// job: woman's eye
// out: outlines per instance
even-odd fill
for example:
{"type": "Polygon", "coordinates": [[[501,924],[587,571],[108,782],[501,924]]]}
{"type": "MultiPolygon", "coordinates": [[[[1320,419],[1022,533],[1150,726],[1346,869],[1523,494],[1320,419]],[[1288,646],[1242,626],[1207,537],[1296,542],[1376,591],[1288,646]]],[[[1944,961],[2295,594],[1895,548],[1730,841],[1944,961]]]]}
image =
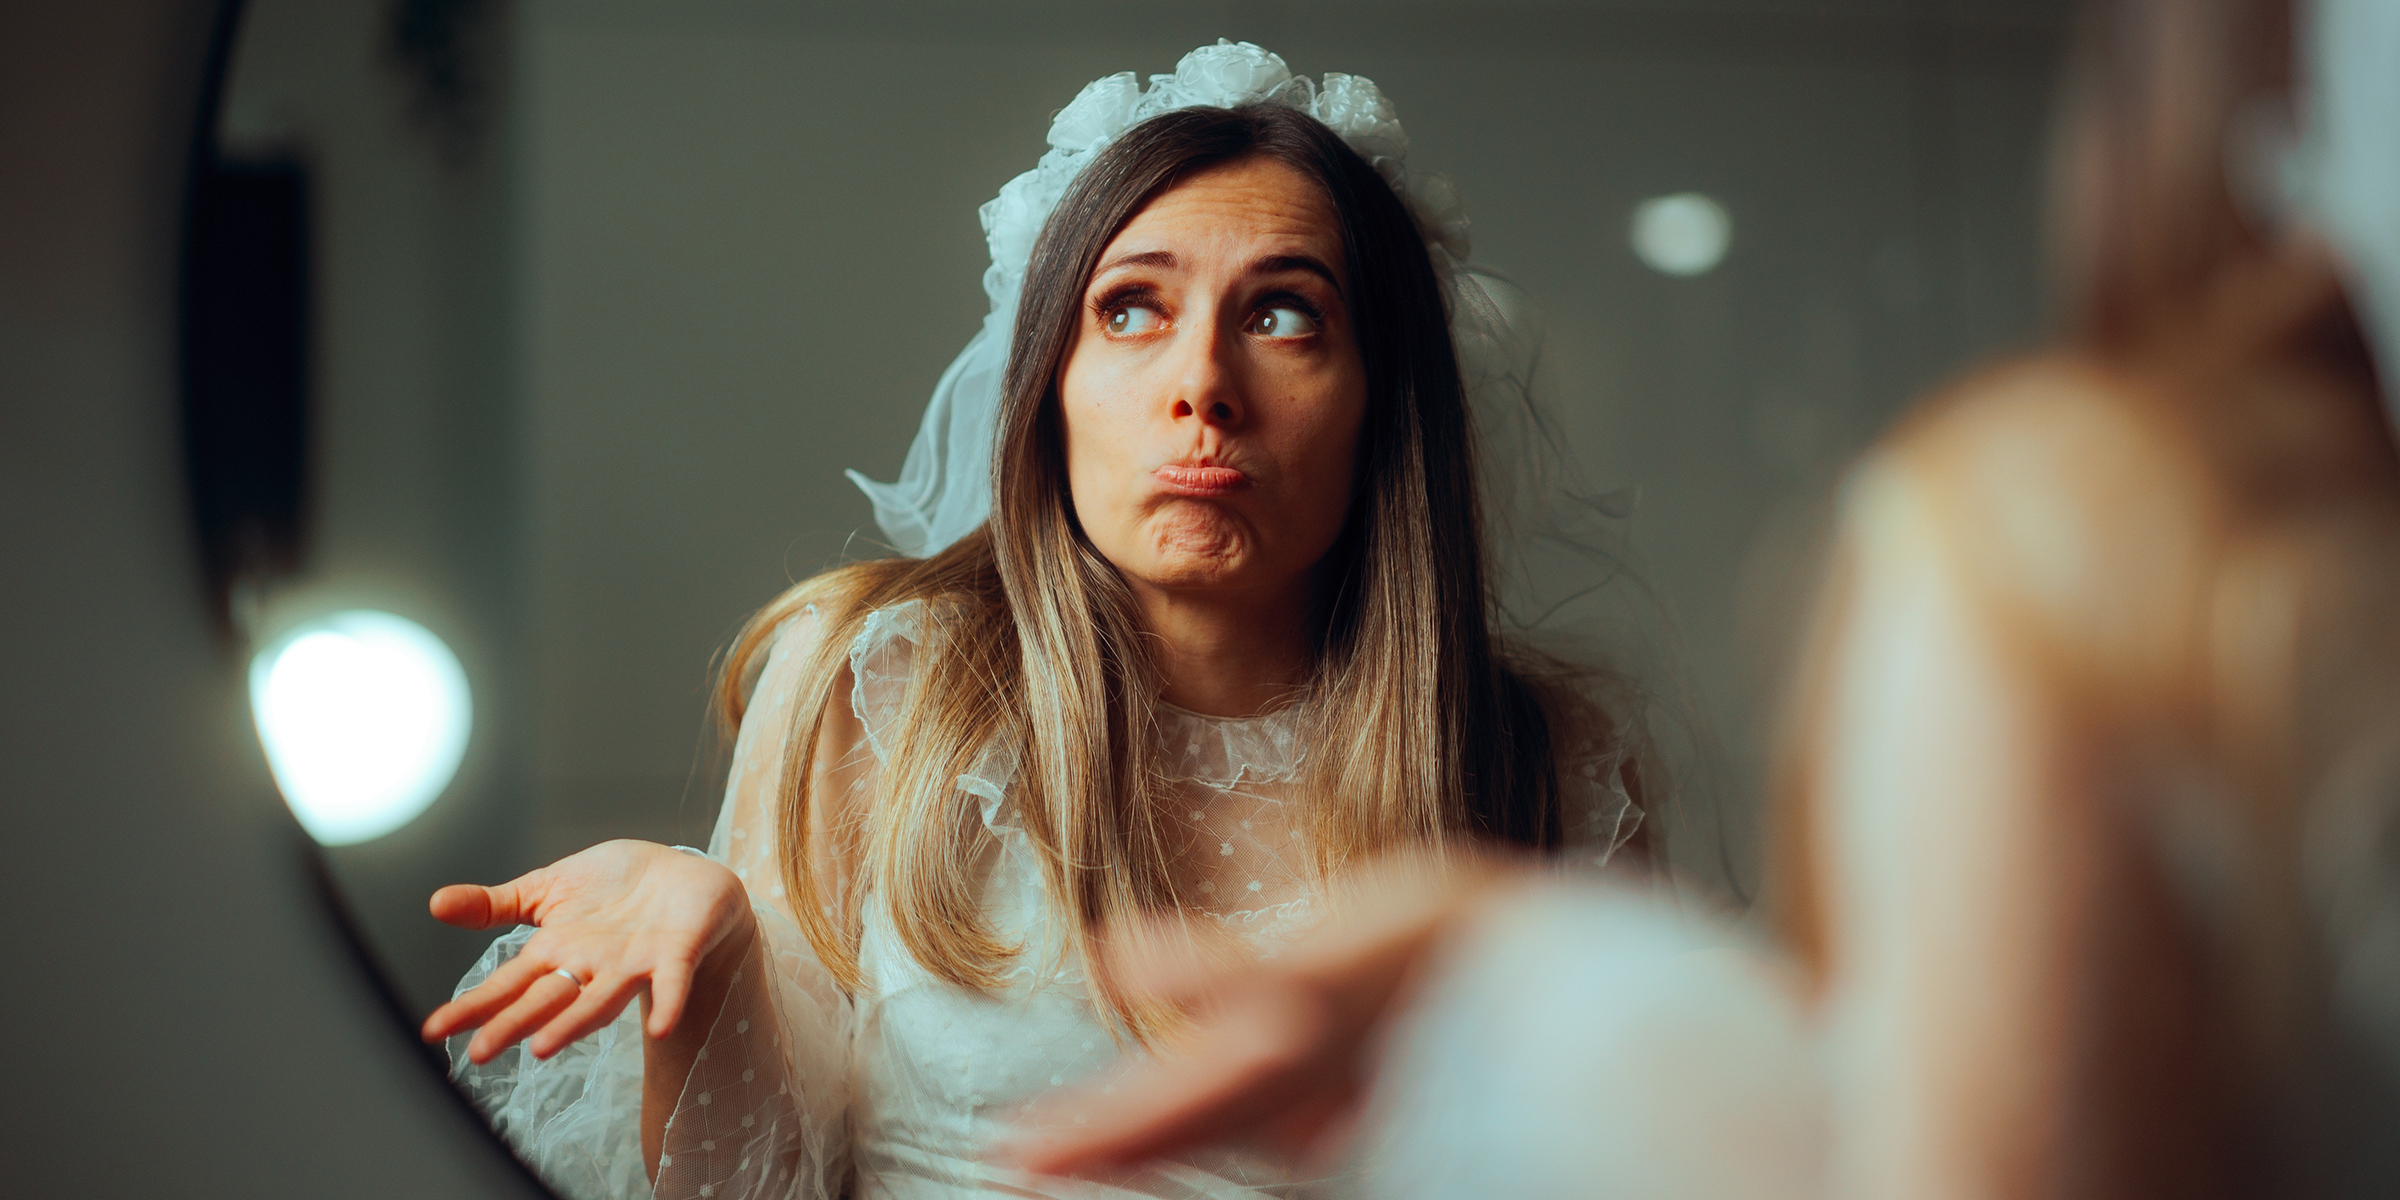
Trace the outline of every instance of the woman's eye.
{"type": "Polygon", "coordinates": [[[1293,338],[1315,333],[1319,330],[1317,319],[1305,311],[1294,307],[1277,306],[1262,309],[1253,315],[1247,331],[1255,335],[1274,338],[1293,338]]]}
{"type": "Polygon", "coordinates": [[[1163,325],[1163,318],[1153,309],[1140,305],[1122,305],[1111,310],[1107,315],[1106,328],[1113,335],[1132,335],[1152,332],[1163,325]]]}

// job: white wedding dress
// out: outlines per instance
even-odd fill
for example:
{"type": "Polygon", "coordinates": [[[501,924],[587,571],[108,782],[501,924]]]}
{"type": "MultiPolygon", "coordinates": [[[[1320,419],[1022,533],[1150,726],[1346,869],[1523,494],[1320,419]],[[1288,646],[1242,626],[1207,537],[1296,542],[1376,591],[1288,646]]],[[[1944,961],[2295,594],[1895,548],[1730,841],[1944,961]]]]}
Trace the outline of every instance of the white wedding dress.
{"type": "MultiPolygon", "coordinates": [[[[1135,1052],[1094,1009],[1041,882],[1037,848],[1017,824],[1009,787],[1014,765],[995,755],[958,785],[976,800],[995,847],[981,859],[983,908],[996,936],[1023,943],[1003,991],[981,994],[934,977],[906,951],[881,904],[865,902],[860,958],[871,989],[845,996],[795,926],[774,857],[775,778],[815,618],[805,613],[788,623],[770,651],[736,744],[725,802],[709,850],[748,884],[770,957],[769,1011],[749,1011],[740,986],[713,1020],[710,1036],[669,1124],[655,1188],[643,1171],[639,1142],[642,1054],[637,1010],[544,1063],[515,1047],[481,1068],[464,1060],[464,1034],[451,1044],[456,1077],[520,1154],[559,1191],[578,1200],[607,1197],[939,1200],[964,1196],[1237,1198],[1312,1194],[1323,1181],[1288,1178],[1274,1163],[1235,1151],[1193,1157],[1103,1184],[1031,1177],[984,1162],[984,1152],[1019,1128],[1010,1118],[1021,1103],[1068,1082],[1100,1085],[1135,1052]]],[[[1290,712],[1236,721],[1162,708],[1160,733],[1179,792],[1183,884],[1211,900],[1204,909],[1263,955],[1309,923],[1314,888],[1302,833],[1285,801],[1306,755],[1290,712]]],[[[912,653],[926,642],[926,608],[914,602],[871,614],[850,650],[854,707],[878,763],[901,719],[912,653]]],[[[1573,856],[1603,863],[1640,820],[1620,779],[1621,754],[1597,741],[1562,737],[1562,789],[1573,856]]],[[[459,986],[468,990],[520,949],[532,931],[523,927],[498,939],[459,986]]]]}

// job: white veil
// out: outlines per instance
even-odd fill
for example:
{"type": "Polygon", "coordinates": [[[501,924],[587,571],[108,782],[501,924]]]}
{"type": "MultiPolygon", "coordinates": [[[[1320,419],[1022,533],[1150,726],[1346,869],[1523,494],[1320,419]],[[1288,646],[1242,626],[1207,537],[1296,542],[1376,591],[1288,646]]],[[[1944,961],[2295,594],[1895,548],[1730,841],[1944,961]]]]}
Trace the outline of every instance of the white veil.
{"type": "MultiPolygon", "coordinates": [[[[1539,344],[1518,292],[1498,278],[1467,265],[1469,226],[1446,179],[1407,168],[1408,141],[1391,105],[1370,80],[1329,72],[1320,85],[1290,72],[1282,58],[1253,44],[1221,41],[1186,54],[1171,75],[1153,75],[1146,90],[1130,71],[1089,83],[1052,121],[1047,150],[1034,168],[1012,179],[979,212],[992,258],[983,281],[992,306],[981,327],[939,379],[897,482],[885,483],[847,472],[873,503],[876,521],[893,547],[914,557],[935,554],[982,524],[990,512],[994,427],[1019,295],[1030,253],[1047,217],[1083,168],[1120,134],[1155,115],[1184,108],[1269,103],[1288,105],[1320,120],[1374,166],[1410,208],[1448,292],[1453,338],[1472,407],[1482,395],[1506,390],[1523,397],[1539,344]]],[[[1520,417],[1520,406],[1507,406],[1508,418],[1520,417]]]]}

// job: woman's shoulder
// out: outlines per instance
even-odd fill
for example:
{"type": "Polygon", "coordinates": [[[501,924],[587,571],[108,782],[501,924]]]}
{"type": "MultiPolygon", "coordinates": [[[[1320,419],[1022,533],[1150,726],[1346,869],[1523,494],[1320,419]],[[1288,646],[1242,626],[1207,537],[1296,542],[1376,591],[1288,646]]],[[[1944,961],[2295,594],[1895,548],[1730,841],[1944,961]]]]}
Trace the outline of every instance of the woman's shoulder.
{"type": "Polygon", "coordinates": [[[824,638],[838,638],[852,660],[891,647],[926,644],[969,603],[965,596],[893,587],[894,564],[877,561],[849,564],[827,570],[791,588],[759,614],[766,622],[762,648],[772,655],[814,649],[824,638]]]}
{"type": "Polygon", "coordinates": [[[2208,542],[2223,525],[2225,492],[2204,442],[2153,381],[2080,356],[2058,355],[2024,360],[1970,376],[1907,416],[1853,468],[1840,501],[1844,548],[1873,566],[1935,569],[1988,598],[2073,625],[2126,598],[2126,588],[2184,590],[2209,557],[2208,542]]]}
{"type": "Polygon", "coordinates": [[[2094,679],[2157,683],[2206,659],[2209,631],[2226,585],[2265,571],[2296,587],[2312,569],[2294,552],[2318,528],[2355,526],[2358,515],[2400,513],[2387,442],[2372,403],[2265,360],[2202,373],[2167,363],[2063,353],[2027,359],[1970,376],[1907,417],[1860,462],[1845,484],[1839,545],[1850,579],[1889,587],[1932,577],[2016,638],[2028,638],[2094,679]]]}
{"type": "Polygon", "coordinates": [[[2032,652],[2045,671],[2103,683],[2113,695],[2129,686],[2143,693],[2190,662],[2207,614],[2209,584],[2225,526],[2226,494],[2195,426],[2178,418],[2156,381],[2087,357],[2061,354],[2023,360],[1969,376],[1909,414],[1852,468],[1839,499],[1832,593],[1846,612],[1884,611],[1897,604],[1957,612],[1981,636],[2007,639],[2013,656],[2032,652]]]}
{"type": "MultiPolygon", "coordinates": [[[[1903,478],[1927,500],[1975,512],[2019,511],[2041,491],[2074,506],[2092,524],[2120,511],[2111,501],[2141,494],[2184,510],[2211,499],[2211,473],[2204,439],[2155,379],[2081,355],[2057,354],[2023,359],[1977,372],[1947,388],[1904,418],[1865,458],[1861,475],[1903,478]]],[[[2126,512],[2126,519],[2146,521],[2159,514],[2126,512]]]]}
{"type": "Polygon", "coordinates": [[[854,724],[880,755],[888,749],[883,735],[900,724],[922,653],[939,653],[955,625],[967,617],[973,598],[944,592],[894,594],[872,579],[828,579],[786,609],[770,632],[757,685],[811,691],[823,685],[842,701],[828,708],[827,717],[844,725],[854,724]]]}
{"type": "Polygon", "coordinates": [[[2400,497],[2400,470],[2377,398],[2327,377],[2269,359],[2192,365],[2157,356],[2110,361],[2088,354],[2062,352],[2021,359],[1970,375],[1907,416],[1870,453],[1860,474],[1899,482],[1949,515],[2002,514],[2056,546],[2078,538],[2152,540],[2179,531],[2203,539],[2266,520],[2350,507],[2392,507],[2400,497]],[[2047,503],[2075,515],[2072,529],[2035,522],[2047,503]]]}

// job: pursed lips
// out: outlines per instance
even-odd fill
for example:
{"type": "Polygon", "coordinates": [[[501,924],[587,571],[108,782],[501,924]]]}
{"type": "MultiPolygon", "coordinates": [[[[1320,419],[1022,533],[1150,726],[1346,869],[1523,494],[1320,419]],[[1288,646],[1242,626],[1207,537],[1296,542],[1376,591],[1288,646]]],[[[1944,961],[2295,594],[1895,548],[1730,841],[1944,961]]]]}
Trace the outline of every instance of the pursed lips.
{"type": "Polygon", "coordinates": [[[1176,464],[1167,464],[1154,469],[1153,476],[1165,489],[1176,494],[1197,497],[1211,497],[1228,495],[1249,485],[1249,477],[1243,472],[1232,467],[1176,464]]]}

